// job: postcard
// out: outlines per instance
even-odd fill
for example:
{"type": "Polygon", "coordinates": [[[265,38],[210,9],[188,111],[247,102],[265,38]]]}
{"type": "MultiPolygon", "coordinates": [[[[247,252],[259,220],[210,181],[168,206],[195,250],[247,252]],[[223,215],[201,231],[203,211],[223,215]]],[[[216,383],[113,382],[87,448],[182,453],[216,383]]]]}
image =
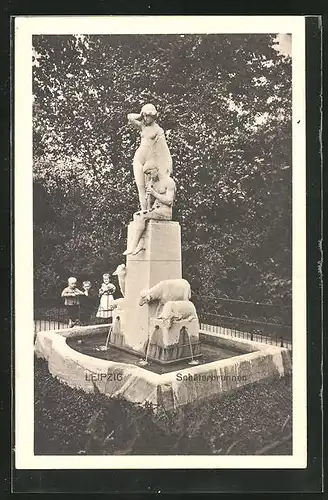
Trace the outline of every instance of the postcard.
{"type": "Polygon", "coordinates": [[[301,469],[307,466],[306,395],[306,175],[305,152],[305,16],[16,16],[14,23],[15,336],[15,468],[20,469],[301,469]]]}

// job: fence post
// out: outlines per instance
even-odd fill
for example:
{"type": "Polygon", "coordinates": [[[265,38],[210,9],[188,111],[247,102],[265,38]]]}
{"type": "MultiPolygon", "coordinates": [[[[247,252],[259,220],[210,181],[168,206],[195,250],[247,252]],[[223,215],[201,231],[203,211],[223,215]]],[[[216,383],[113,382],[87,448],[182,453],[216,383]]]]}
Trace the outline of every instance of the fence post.
{"type": "Polygon", "coordinates": [[[284,347],[284,340],[282,336],[280,339],[280,347],[284,347]]]}
{"type": "Polygon", "coordinates": [[[254,335],[252,330],[251,333],[251,341],[253,341],[253,335],[254,335]]]}

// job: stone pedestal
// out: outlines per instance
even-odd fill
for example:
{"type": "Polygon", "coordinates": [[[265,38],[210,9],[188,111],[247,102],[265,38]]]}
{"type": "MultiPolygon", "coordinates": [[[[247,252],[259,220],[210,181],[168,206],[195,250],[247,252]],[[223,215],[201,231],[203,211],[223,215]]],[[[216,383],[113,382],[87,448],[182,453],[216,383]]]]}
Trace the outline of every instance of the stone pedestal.
{"type": "MultiPolygon", "coordinates": [[[[148,289],[163,280],[172,279],[178,279],[182,277],[181,254],[181,234],[179,222],[170,221],[148,221],[144,237],[144,245],[145,249],[138,254],[127,256],[127,272],[125,286],[124,311],[124,328],[120,337],[121,346],[145,354],[150,328],[150,321],[154,316],[156,309],[156,304],[139,306],[140,292],[144,289],[148,289]]],[[[133,236],[134,222],[130,222],[128,229],[128,243],[133,236]]]]}

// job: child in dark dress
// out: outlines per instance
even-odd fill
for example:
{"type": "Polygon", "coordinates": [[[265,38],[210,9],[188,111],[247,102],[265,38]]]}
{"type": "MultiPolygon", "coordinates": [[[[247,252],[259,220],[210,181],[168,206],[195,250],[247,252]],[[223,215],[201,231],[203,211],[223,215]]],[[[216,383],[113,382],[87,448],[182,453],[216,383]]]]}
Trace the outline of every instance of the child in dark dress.
{"type": "Polygon", "coordinates": [[[91,324],[91,317],[96,307],[97,294],[93,289],[90,281],[83,281],[83,295],[80,296],[80,317],[81,325],[86,326],[91,324]]]}

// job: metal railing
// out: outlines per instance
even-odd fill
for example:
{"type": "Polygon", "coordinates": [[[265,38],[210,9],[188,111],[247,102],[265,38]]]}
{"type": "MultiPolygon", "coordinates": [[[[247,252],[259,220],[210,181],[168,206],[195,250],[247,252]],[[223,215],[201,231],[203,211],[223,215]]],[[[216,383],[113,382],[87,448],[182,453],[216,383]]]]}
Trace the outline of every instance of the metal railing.
{"type": "MultiPolygon", "coordinates": [[[[66,309],[64,306],[52,306],[48,307],[35,307],[34,312],[34,332],[37,333],[40,331],[44,331],[60,329],[68,328],[68,319],[66,309]]],[[[90,324],[94,324],[97,323],[95,316],[96,310],[91,318],[90,324]]]]}
{"type": "Polygon", "coordinates": [[[207,313],[199,313],[200,323],[204,325],[204,330],[212,331],[223,334],[246,339],[253,340],[274,345],[291,348],[292,338],[292,326],[282,324],[268,320],[266,321],[261,321],[258,319],[250,319],[246,317],[238,317],[207,313]]]}
{"type": "Polygon", "coordinates": [[[68,324],[66,321],[65,323],[60,321],[45,319],[34,319],[34,332],[37,333],[40,331],[44,331],[61,329],[68,328],[68,324]]]}
{"type": "Polygon", "coordinates": [[[224,295],[215,296],[211,295],[202,296],[194,293],[191,299],[196,305],[196,310],[203,314],[213,315],[221,317],[222,319],[231,318],[266,324],[271,324],[274,326],[280,325],[287,328],[290,327],[292,320],[292,308],[290,300],[273,303],[271,300],[257,301],[244,300],[242,297],[236,298],[230,298],[224,295]]]}
{"type": "MultiPolygon", "coordinates": [[[[199,318],[201,331],[210,333],[226,335],[232,337],[240,338],[287,348],[292,350],[292,329],[291,325],[285,325],[269,321],[261,321],[253,319],[215,314],[199,311],[199,318]]],[[[35,333],[42,331],[60,329],[68,327],[67,313],[64,307],[35,307],[34,323],[35,333]]],[[[90,324],[96,324],[96,319],[93,315],[90,324]]]]}
{"type": "Polygon", "coordinates": [[[207,333],[225,335],[231,337],[239,338],[272,345],[286,348],[290,350],[292,349],[292,342],[288,340],[281,336],[280,337],[275,335],[271,336],[267,336],[257,333],[251,331],[239,330],[233,328],[229,328],[224,326],[208,324],[204,323],[200,323],[200,327],[201,333],[207,333]]]}
{"type": "Polygon", "coordinates": [[[192,298],[199,313],[199,318],[204,330],[256,341],[284,347],[291,349],[292,343],[292,309],[290,301],[280,301],[280,303],[274,303],[270,300],[256,301],[246,300],[242,297],[234,298],[230,298],[224,295],[219,295],[217,298],[212,295],[202,296],[195,294],[192,298]]]}

